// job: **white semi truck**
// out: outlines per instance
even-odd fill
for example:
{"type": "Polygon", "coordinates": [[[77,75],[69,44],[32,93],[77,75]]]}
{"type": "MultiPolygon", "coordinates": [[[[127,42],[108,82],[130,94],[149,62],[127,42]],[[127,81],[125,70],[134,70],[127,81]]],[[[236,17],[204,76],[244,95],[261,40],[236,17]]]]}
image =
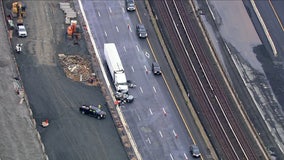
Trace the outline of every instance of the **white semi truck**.
{"type": "Polygon", "coordinates": [[[113,43],[105,43],[104,46],[104,53],[107,64],[108,67],[116,90],[118,92],[128,93],[128,86],[126,77],[124,69],[120,58],[115,44],[113,43]]]}

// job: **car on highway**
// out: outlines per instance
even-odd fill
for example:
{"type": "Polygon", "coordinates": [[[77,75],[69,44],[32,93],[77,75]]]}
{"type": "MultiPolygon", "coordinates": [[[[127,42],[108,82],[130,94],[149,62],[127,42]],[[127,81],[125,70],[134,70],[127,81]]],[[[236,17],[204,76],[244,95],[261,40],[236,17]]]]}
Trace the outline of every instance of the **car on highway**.
{"type": "Polygon", "coordinates": [[[191,145],[190,148],[190,152],[193,157],[198,158],[201,156],[200,150],[199,149],[197,145],[191,145]]]}
{"type": "Polygon", "coordinates": [[[143,24],[137,24],[136,27],[136,31],[139,38],[147,38],[148,35],[145,27],[143,24]]]}
{"type": "Polygon", "coordinates": [[[127,0],[125,1],[126,3],[126,7],[127,11],[135,11],[136,9],[134,0],[127,0]]]}
{"type": "Polygon", "coordinates": [[[118,100],[122,102],[123,103],[132,103],[134,100],[134,96],[129,94],[118,92],[116,92],[115,95],[116,100],[118,100]]]}
{"type": "Polygon", "coordinates": [[[160,65],[156,62],[153,62],[152,65],[152,71],[154,75],[161,75],[162,72],[161,71],[160,65]]]}
{"type": "Polygon", "coordinates": [[[105,119],[106,117],[106,112],[102,111],[100,108],[93,105],[82,105],[79,109],[79,111],[83,114],[88,115],[94,117],[98,119],[105,119]]]}
{"type": "Polygon", "coordinates": [[[18,32],[18,36],[21,37],[27,37],[27,33],[26,29],[24,25],[19,25],[17,28],[18,32]]]}

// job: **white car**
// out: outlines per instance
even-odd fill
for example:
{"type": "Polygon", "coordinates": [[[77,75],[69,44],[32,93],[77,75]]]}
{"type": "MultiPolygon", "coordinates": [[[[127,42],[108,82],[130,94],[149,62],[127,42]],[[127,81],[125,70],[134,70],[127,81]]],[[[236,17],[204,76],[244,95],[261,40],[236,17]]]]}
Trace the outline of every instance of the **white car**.
{"type": "Polygon", "coordinates": [[[27,37],[27,33],[26,29],[24,25],[19,25],[18,28],[18,36],[21,37],[27,37]]]}
{"type": "Polygon", "coordinates": [[[135,11],[136,9],[134,0],[126,0],[126,7],[127,11],[135,11]]]}

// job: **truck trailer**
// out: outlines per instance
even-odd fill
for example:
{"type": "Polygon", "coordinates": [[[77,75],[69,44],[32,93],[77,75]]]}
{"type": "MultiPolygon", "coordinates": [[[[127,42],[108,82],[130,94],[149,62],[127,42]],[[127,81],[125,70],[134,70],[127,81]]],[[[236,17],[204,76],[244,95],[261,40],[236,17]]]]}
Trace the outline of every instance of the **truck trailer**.
{"type": "Polygon", "coordinates": [[[128,86],[126,77],[124,69],[120,58],[115,44],[113,43],[105,43],[104,46],[104,53],[107,65],[109,69],[116,91],[119,92],[128,93],[128,86]]]}

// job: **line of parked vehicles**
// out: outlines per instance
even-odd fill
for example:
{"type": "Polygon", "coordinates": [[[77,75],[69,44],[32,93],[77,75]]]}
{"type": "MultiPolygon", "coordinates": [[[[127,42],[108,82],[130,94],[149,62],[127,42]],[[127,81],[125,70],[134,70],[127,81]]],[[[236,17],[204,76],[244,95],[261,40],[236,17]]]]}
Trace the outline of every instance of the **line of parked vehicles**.
{"type": "MultiPolygon", "coordinates": [[[[26,15],[26,4],[21,1],[15,1],[17,2],[13,2],[11,6],[11,12],[6,15],[7,26],[10,34],[10,38],[12,38],[13,32],[15,30],[17,31],[17,35],[19,38],[23,38],[28,36],[26,28],[24,24],[24,18],[26,15]],[[13,18],[16,18],[16,25],[15,27],[14,22],[13,18]]],[[[16,43],[15,49],[16,53],[21,53],[22,51],[22,45],[24,44],[19,43],[17,45],[16,43]]]]}

